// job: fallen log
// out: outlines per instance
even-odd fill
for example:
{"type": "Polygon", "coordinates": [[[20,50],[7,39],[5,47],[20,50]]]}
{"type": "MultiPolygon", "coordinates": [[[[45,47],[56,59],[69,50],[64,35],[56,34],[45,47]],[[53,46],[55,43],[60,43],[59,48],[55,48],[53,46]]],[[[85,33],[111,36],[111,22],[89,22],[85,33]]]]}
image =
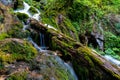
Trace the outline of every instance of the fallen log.
{"type": "Polygon", "coordinates": [[[83,46],[80,42],[78,42],[75,40],[71,38],[56,30],[49,28],[40,22],[37,21],[33,19],[31,19],[30,22],[31,28],[35,30],[44,32],[44,34],[46,34],[50,36],[50,38],[49,38],[51,42],[49,43],[51,48],[62,51],[71,56],[73,67],[75,70],[78,76],[79,80],[120,80],[120,68],[108,61],[96,52],[88,47],[87,46],[83,46]]]}

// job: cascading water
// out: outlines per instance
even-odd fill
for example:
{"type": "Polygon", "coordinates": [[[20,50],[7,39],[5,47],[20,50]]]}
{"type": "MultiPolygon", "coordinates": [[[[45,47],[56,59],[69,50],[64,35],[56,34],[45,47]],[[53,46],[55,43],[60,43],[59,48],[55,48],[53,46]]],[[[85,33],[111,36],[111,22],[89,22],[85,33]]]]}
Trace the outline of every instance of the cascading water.
{"type": "Polygon", "coordinates": [[[27,11],[31,8],[30,7],[27,3],[23,2],[24,8],[25,9],[17,10],[13,11],[16,13],[18,12],[27,14],[30,18],[31,17],[33,16],[27,11]]]}
{"type": "MultiPolygon", "coordinates": [[[[103,55],[102,57],[109,61],[110,62],[118,66],[119,68],[120,66],[120,61],[114,58],[110,55],[103,55]]],[[[98,53],[94,50],[93,48],[93,52],[98,53]]]]}
{"type": "Polygon", "coordinates": [[[42,33],[40,33],[40,45],[41,49],[45,50],[46,49],[45,42],[45,35],[42,33]]]}
{"type": "Polygon", "coordinates": [[[62,65],[62,68],[63,66],[66,70],[66,71],[70,72],[73,77],[74,75],[74,80],[78,80],[78,79],[72,67],[73,66],[71,66],[67,63],[60,59],[60,57],[56,56],[55,58],[57,62],[60,62],[58,63],[62,65]]]}
{"type": "Polygon", "coordinates": [[[120,61],[116,59],[109,55],[104,55],[104,56],[107,60],[120,67],[120,61]]]}
{"type": "Polygon", "coordinates": [[[23,2],[24,8],[25,9],[17,10],[13,11],[17,13],[18,12],[27,14],[30,18],[33,18],[39,21],[40,15],[39,17],[40,13],[38,9],[35,10],[38,12],[33,15],[32,16],[29,12],[30,7],[27,3],[23,2]]]}
{"type": "Polygon", "coordinates": [[[28,41],[33,44],[33,45],[39,52],[43,50],[33,41],[31,37],[28,37],[28,41]]]}
{"type": "MultiPolygon", "coordinates": [[[[56,60],[60,65],[61,63],[61,66],[65,68],[70,74],[71,75],[73,75],[71,76],[75,79],[73,80],[78,80],[78,79],[73,69],[69,64],[64,62],[61,58],[56,55],[54,55],[56,60]]],[[[43,33],[38,34],[40,35],[40,47],[33,41],[31,37],[28,37],[28,41],[32,43],[35,48],[40,52],[45,51],[43,52],[48,52],[42,49],[46,49],[45,42],[44,38],[45,40],[45,38],[43,33]]],[[[30,6],[26,3],[24,1],[23,5],[24,3],[24,9],[20,10],[16,10],[15,13],[18,12],[27,14],[30,18],[33,18],[39,21],[40,15],[39,17],[40,13],[38,9],[35,9],[39,12],[37,13],[32,16],[29,12],[30,6]]],[[[23,26],[23,30],[26,30],[27,27],[28,29],[29,25],[23,23],[24,27],[23,26]]],[[[48,28],[53,28],[51,29],[57,30],[55,28],[49,25],[45,24],[48,28]]]]}

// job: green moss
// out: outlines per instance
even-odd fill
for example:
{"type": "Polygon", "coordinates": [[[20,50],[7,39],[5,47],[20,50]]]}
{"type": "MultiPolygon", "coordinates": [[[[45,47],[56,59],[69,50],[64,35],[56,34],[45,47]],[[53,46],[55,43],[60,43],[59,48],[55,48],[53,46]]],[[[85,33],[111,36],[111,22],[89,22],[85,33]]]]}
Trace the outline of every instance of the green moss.
{"type": "MultiPolygon", "coordinates": [[[[79,48],[78,49],[78,53],[81,54],[87,55],[92,61],[94,61],[96,61],[94,62],[102,65],[103,63],[96,57],[95,57],[92,55],[93,51],[87,47],[81,47],[79,48]]],[[[91,61],[89,62],[90,64],[91,62],[91,61]]],[[[87,60],[89,61],[89,59],[87,60]]],[[[94,54],[95,54],[95,53],[94,52],[94,54]]]]}
{"type": "Polygon", "coordinates": [[[14,25],[13,25],[9,31],[7,33],[10,37],[15,38],[25,38],[30,34],[29,31],[26,30],[26,31],[21,30],[23,29],[23,27],[22,23],[18,23],[14,25]]]}
{"type": "Polygon", "coordinates": [[[10,36],[6,33],[1,33],[0,36],[0,40],[2,40],[9,37],[10,36]]]}
{"type": "Polygon", "coordinates": [[[29,17],[27,14],[18,12],[16,14],[19,19],[20,20],[24,22],[26,22],[26,21],[29,17]]]}
{"type": "Polygon", "coordinates": [[[65,71],[59,68],[55,70],[57,71],[56,72],[57,80],[68,80],[69,79],[68,75],[70,74],[65,73],[65,71]]]}
{"type": "Polygon", "coordinates": [[[57,50],[55,49],[62,51],[63,55],[68,55],[67,49],[68,50],[69,49],[73,49],[73,48],[70,44],[66,44],[65,42],[61,40],[61,42],[58,38],[57,40],[57,37],[52,37],[52,42],[51,47],[53,50],[57,50]],[[64,47],[64,49],[62,48],[61,47],[61,46],[64,47]],[[56,46],[59,44],[60,46],[56,46]],[[57,44],[56,45],[56,43],[57,43],[57,44]]]}
{"type": "Polygon", "coordinates": [[[56,28],[58,29],[56,30],[60,30],[60,29],[56,21],[55,22],[55,17],[53,16],[49,16],[49,17],[44,14],[41,14],[42,21],[45,25],[46,23],[56,28]]]}
{"type": "Polygon", "coordinates": [[[55,72],[55,76],[56,80],[74,80],[74,79],[70,72],[63,67],[65,66],[61,66],[60,62],[59,62],[56,60],[51,56],[50,56],[48,60],[49,60],[54,64],[53,71],[55,72]]]}
{"type": "Polygon", "coordinates": [[[65,18],[63,15],[63,20],[61,24],[59,26],[58,23],[57,19],[58,15],[52,16],[55,14],[53,13],[52,12],[50,16],[46,16],[46,14],[42,14],[42,22],[45,23],[49,24],[56,28],[57,28],[58,31],[60,31],[68,36],[70,36],[70,37],[75,39],[75,40],[79,41],[78,36],[78,34],[74,26],[73,26],[68,18],[65,18]]]}
{"type": "MultiPolygon", "coordinates": [[[[41,10],[41,3],[37,0],[23,0],[31,6],[33,6],[39,10],[41,10]]],[[[42,0],[40,0],[40,1],[41,1],[42,0]]]]}
{"type": "Polygon", "coordinates": [[[16,73],[15,73],[9,76],[6,80],[26,80],[27,78],[27,72],[18,72],[16,73]]]}
{"type": "Polygon", "coordinates": [[[78,78],[79,76],[80,80],[86,80],[90,78],[88,76],[89,72],[87,68],[87,66],[85,67],[81,66],[80,67],[76,61],[74,62],[73,60],[72,64],[73,62],[73,66],[76,72],[77,75],[78,73],[78,78]]]}
{"type": "Polygon", "coordinates": [[[25,41],[22,43],[21,43],[14,41],[3,42],[5,41],[1,42],[0,43],[1,43],[0,48],[1,52],[0,53],[0,57],[2,60],[2,61],[6,63],[7,62],[12,62],[16,60],[26,60],[27,61],[33,58],[37,55],[37,51],[32,45],[25,41]]]}
{"type": "Polygon", "coordinates": [[[29,11],[32,15],[36,13],[38,13],[36,9],[34,7],[30,7],[29,11]]]}

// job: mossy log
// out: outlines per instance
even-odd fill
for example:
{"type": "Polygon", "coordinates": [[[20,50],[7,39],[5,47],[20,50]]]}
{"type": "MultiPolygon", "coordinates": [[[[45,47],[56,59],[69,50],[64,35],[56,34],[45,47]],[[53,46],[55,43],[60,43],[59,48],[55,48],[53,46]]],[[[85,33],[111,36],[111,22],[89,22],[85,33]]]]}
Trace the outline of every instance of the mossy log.
{"type": "Polygon", "coordinates": [[[54,49],[59,50],[65,52],[71,56],[73,67],[75,70],[78,76],[79,80],[120,80],[120,68],[115,65],[114,65],[108,61],[96,52],[88,47],[87,46],[83,46],[80,42],[78,42],[75,40],[71,38],[56,30],[49,28],[43,24],[33,19],[31,19],[30,22],[31,27],[33,30],[42,31],[46,34],[51,36],[50,37],[50,38],[52,42],[49,44],[53,45],[48,47],[56,48],[54,49]]]}

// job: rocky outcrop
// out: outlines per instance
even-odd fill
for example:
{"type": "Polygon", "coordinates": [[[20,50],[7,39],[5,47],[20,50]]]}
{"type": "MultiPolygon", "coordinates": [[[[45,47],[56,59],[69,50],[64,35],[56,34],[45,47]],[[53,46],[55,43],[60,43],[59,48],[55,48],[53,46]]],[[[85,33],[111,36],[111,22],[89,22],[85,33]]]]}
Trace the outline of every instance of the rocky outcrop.
{"type": "Polygon", "coordinates": [[[93,50],[87,47],[82,45],[81,43],[77,42],[73,39],[67,36],[56,30],[48,28],[43,24],[32,19],[30,22],[31,28],[37,31],[42,31],[40,30],[44,31],[44,33],[49,35],[51,40],[50,46],[49,47],[53,48],[51,49],[55,49],[59,50],[67,55],[67,54],[71,56],[71,58],[74,68],[77,73],[80,80],[88,80],[86,79],[95,80],[105,80],[103,79],[112,80],[119,80],[120,78],[120,68],[112,64],[105,59],[101,56],[97,54],[98,53],[93,50]]]}

